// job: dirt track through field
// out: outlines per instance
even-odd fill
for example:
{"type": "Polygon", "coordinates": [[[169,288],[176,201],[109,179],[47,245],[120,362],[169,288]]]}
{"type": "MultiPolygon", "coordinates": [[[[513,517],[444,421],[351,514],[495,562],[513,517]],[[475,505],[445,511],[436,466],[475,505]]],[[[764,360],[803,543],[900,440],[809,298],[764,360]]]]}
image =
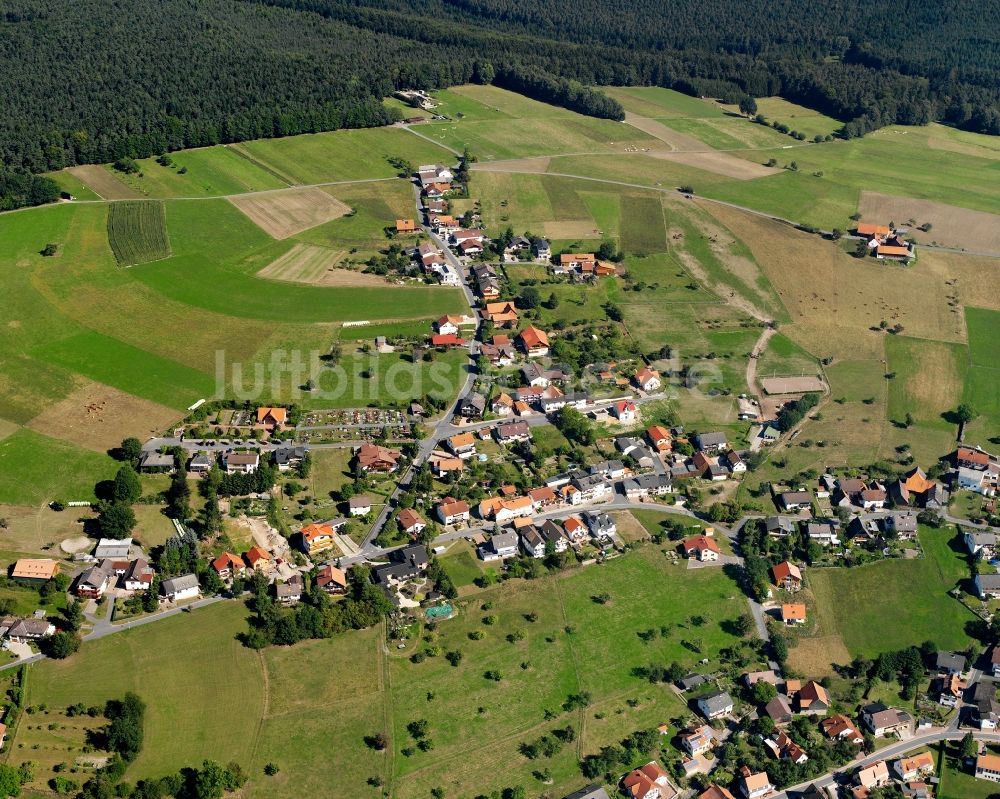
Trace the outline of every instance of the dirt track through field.
{"type": "Polygon", "coordinates": [[[229,201],[269,235],[279,240],[340,217],[350,212],[350,207],[318,188],[312,187],[230,197],[229,201]]]}
{"type": "Polygon", "coordinates": [[[102,165],[84,165],[67,168],[67,171],[78,179],[103,199],[109,200],[142,198],[141,194],[119,180],[102,165]]]}
{"type": "Polygon", "coordinates": [[[920,243],[936,242],[945,246],[970,250],[975,252],[1000,254],[1000,215],[963,208],[957,206],[926,200],[887,195],[869,191],[861,191],[858,211],[866,221],[882,220],[886,223],[892,221],[899,225],[908,225],[908,220],[913,219],[917,226],[929,222],[933,227],[926,233],[913,226],[907,234],[920,243]]]}

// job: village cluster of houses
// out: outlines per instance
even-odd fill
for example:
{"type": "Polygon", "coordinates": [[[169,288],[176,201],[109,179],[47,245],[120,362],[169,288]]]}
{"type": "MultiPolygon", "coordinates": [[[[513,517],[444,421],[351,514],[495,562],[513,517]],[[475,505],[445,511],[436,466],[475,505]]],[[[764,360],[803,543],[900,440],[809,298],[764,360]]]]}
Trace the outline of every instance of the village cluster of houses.
{"type": "Polygon", "coordinates": [[[869,250],[880,260],[890,260],[908,262],[915,258],[914,245],[903,238],[901,234],[888,226],[875,223],[858,222],[855,231],[856,235],[862,237],[867,241],[869,250]]]}

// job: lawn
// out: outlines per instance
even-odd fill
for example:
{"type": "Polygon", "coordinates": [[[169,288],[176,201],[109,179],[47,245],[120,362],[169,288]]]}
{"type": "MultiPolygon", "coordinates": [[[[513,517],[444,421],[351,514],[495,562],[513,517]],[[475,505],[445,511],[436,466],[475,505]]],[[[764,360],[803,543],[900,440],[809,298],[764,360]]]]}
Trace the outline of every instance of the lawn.
{"type": "Polygon", "coordinates": [[[816,358],[786,336],[779,333],[773,336],[769,341],[767,347],[758,362],[758,378],[776,375],[785,375],[816,374],[819,370],[819,364],[816,358]]]}
{"type": "Polygon", "coordinates": [[[471,545],[464,541],[460,541],[450,545],[447,554],[439,556],[442,565],[456,586],[460,588],[471,586],[489,565],[478,559],[471,545]]]}
{"type": "MultiPolygon", "coordinates": [[[[958,747],[942,742],[937,760],[940,781],[936,794],[939,799],[989,799],[997,794],[997,784],[988,780],[975,779],[974,769],[967,769],[962,763],[958,747]]],[[[998,753],[995,747],[989,751],[993,754],[998,753]]]]}
{"type": "MultiPolygon", "coordinates": [[[[130,782],[145,776],[159,776],[199,763],[208,756],[224,763],[234,759],[249,770],[257,746],[261,720],[266,711],[266,691],[261,656],[243,647],[234,636],[245,627],[246,612],[241,603],[224,603],[86,643],[78,654],[65,661],[46,661],[30,668],[26,703],[36,705],[43,703],[56,712],[76,702],[99,705],[132,689],[147,703],[144,748],[126,776],[130,782]]],[[[54,733],[27,756],[40,763],[30,787],[41,789],[52,775],[51,765],[68,760],[61,735],[54,733]]]]}
{"type": "Polygon", "coordinates": [[[603,91],[621,103],[626,111],[642,116],[653,118],[723,118],[724,112],[718,104],[662,87],[603,87],[603,91]]]}
{"type": "Polygon", "coordinates": [[[976,618],[948,593],[967,578],[968,569],[954,528],[931,529],[922,527],[919,535],[924,557],[912,560],[891,560],[854,568],[810,569],[808,580],[816,600],[819,634],[824,636],[839,635],[850,654],[871,657],[879,653],[932,640],[941,648],[960,650],[968,646],[971,640],[965,627],[976,618]]]}
{"type": "MultiPolygon", "coordinates": [[[[291,183],[310,184],[394,177],[398,171],[388,160],[398,158],[406,160],[415,165],[440,162],[453,163],[454,155],[400,128],[376,128],[301,135],[286,138],[250,141],[232,147],[241,154],[246,154],[269,172],[291,183]]],[[[420,131],[425,132],[433,126],[421,125],[420,131]]]]}
{"type": "Polygon", "coordinates": [[[93,500],[95,483],[112,478],[119,465],[109,457],[26,429],[22,429],[0,441],[0,504],[37,505],[56,499],[67,501],[77,500],[84,501],[93,500]]]}

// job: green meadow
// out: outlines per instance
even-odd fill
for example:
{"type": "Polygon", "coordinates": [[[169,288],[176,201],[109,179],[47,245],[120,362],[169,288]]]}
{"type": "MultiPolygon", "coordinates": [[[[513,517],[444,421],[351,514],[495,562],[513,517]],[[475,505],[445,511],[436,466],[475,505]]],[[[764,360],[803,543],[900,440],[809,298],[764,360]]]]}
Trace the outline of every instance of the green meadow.
{"type": "MultiPolygon", "coordinates": [[[[1000,315],[998,311],[967,307],[965,311],[969,343],[969,365],[962,398],[982,417],[971,425],[979,438],[983,439],[1000,434],[1000,392],[996,389],[1000,381],[1000,315]]],[[[983,440],[982,445],[988,444],[983,440]]]]}
{"type": "Polygon", "coordinates": [[[0,441],[0,505],[38,505],[58,499],[64,501],[93,501],[94,487],[97,482],[112,478],[120,465],[109,457],[27,429],[20,429],[0,441]]]}

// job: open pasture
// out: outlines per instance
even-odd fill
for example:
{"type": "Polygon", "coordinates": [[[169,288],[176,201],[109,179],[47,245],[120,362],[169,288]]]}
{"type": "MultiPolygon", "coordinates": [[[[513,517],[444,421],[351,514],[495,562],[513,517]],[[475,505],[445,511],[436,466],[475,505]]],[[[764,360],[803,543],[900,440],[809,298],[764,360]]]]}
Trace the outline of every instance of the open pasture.
{"type": "MultiPolygon", "coordinates": [[[[265,169],[294,183],[309,184],[394,177],[399,170],[388,161],[397,158],[404,159],[415,165],[441,162],[454,163],[454,155],[399,127],[347,130],[296,136],[280,139],[258,140],[239,144],[239,152],[245,153],[265,169]]],[[[425,133],[432,127],[421,125],[420,132],[425,133]]]]}
{"type": "Polygon", "coordinates": [[[124,201],[111,204],[108,210],[107,228],[109,245],[119,266],[132,266],[142,263],[146,263],[169,257],[171,252],[167,231],[164,206],[162,202],[148,201],[124,201]]]}
{"type": "Polygon", "coordinates": [[[953,248],[991,255],[1000,255],[1000,215],[972,210],[934,201],[899,197],[868,191],[861,191],[858,211],[864,220],[886,224],[893,220],[897,226],[909,226],[907,234],[921,244],[934,243],[953,248]],[[917,226],[931,224],[931,230],[924,232],[917,226]]]}
{"type": "Polygon", "coordinates": [[[954,410],[961,401],[968,365],[968,351],[966,346],[900,336],[886,338],[885,345],[889,372],[895,376],[888,383],[888,413],[890,420],[904,421],[908,413],[921,424],[927,424],[953,431],[954,426],[942,419],[942,414],[954,410]]]}
{"type": "Polygon", "coordinates": [[[771,149],[784,148],[792,142],[788,137],[766,126],[754,124],[747,124],[747,119],[739,115],[727,115],[723,117],[684,119],[668,119],[663,121],[666,126],[700,143],[702,150],[706,146],[716,150],[771,149]]]}
{"type": "MultiPolygon", "coordinates": [[[[797,130],[803,133],[810,139],[818,135],[824,136],[832,134],[841,128],[843,123],[833,118],[779,97],[775,96],[756,99],[758,113],[764,116],[769,122],[773,120],[787,124],[793,130],[797,130]]],[[[735,106],[722,106],[734,112],[739,111],[735,106]]]]}
{"type": "Polygon", "coordinates": [[[65,398],[46,408],[28,423],[28,427],[46,435],[65,440],[102,453],[117,445],[126,437],[158,434],[178,419],[178,411],[105,385],[88,381],[81,381],[81,385],[65,398]]]}
{"type": "Polygon", "coordinates": [[[1000,434],[1000,394],[997,390],[1000,379],[1000,312],[976,308],[966,307],[965,312],[968,326],[970,360],[963,398],[981,416],[970,425],[969,433],[980,445],[989,447],[988,439],[1000,434]]]}
{"type": "Polygon", "coordinates": [[[230,202],[271,237],[280,240],[350,213],[350,207],[318,188],[304,188],[243,195],[228,198],[230,202]]]}
{"type": "Polygon", "coordinates": [[[650,118],[722,118],[724,113],[718,104],[712,101],[690,96],[673,90],[660,87],[631,87],[607,86],[601,90],[620,102],[627,112],[650,118]]]}
{"type": "Polygon", "coordinates": [[[94,499],[94,487],[97,482],[113,477],[119,465],[109,457],[27,429],[22,429],[0,441],[0,504],[27,505],[39,505],[56,499],[90,501],[94,499]]]}

